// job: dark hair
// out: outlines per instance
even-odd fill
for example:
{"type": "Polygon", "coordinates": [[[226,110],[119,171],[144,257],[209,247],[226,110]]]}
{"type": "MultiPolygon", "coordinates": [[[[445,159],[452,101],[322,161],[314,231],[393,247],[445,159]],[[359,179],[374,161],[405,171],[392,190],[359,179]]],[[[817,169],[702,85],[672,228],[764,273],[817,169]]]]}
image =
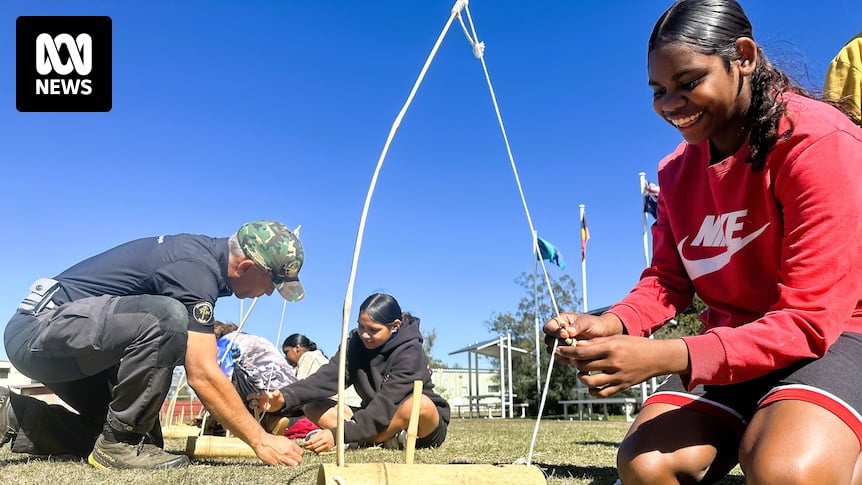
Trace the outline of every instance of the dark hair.
{"type": "Polygon", "coordinates": [[[401,308],[396,299],[390,295],[382,293],[375,293],[368,297],[360,306],[359,313],[365,312],[375,322],[391,327],[395,320],[401,320],[403,327],[412,324],[419,325],[420,319],[407,312],[402,312],[401,308]]]}
{"type": "Polygon", "coordinates": [[[217,340],[223,336],[238,330],[238,326],[230,322],[226,323],[216,320],[213,325],[214,329],[214,333],[217,340]]]}
{"type": "MultiPolygon", "coordinates": [[[[729,72],[732,62],[740,59],[735,42],[744,37],[754,39],[750,21],[740,5],[734,0],[678,0],[658,20],[649,39],[648,53],[666,44],[680,43],[692,46],[705,55],[718,55],[724,62],[725,67],[729,72]]],[[[764,167],[767,154],[778,142],[788,139],[793,131],[793,122],[785,133],[778,134],[779,119],[786,116],[786,102],[779,100],[783,93],[790,92],[813,98],[809,93],[794,82],[783,72],[770,63],[758,44],[757,49],[758,59],[751,77],[751,103],[745,120],[749,128],[748,139],[750,148],[746,162],[751,164],[753,170],[758,171],[764,167]]]]}
{"type": "Polygon", "coordinates": [[[286,338],[283,343],[281,347],[292,347],[299,346],[308,349],[309,351],[313,351],[317,350],[317,346],[315,342],[312,341],[305,336],[298,333],[294,333],[286,338]]]}

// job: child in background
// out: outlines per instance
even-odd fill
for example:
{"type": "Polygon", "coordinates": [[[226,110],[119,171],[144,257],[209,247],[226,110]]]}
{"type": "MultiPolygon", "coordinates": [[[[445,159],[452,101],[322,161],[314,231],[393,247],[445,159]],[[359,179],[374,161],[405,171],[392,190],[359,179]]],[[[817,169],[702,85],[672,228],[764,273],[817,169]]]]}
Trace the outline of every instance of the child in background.
{"type": "Polygon", "coordinates": [[[842,108],[853,114],[858,124],[862,124],[862,31],[846,43],[833,59],[828,67],[823,90],[824,97],[840,104],[842,108]]]}
{"type": "Polygon", "coordinates": [[[297,379],[301,380],[306,378],[315,372],[323,365],[327,363],[329,359],[318,349],[316,344],[303,334],[295,333],[285,339],[282,346],[285,358],[289,364],[295,368],[295,372],[297,379]]]}
{"type": "MultiPolygon", "coordinates": [[[[346,385],[353,385],[361,399],[361,407],[345,409],[344,436],[346,443],[381,444],[387,448],[403,449],[412,402],[413,381],[419,380],[423,382],[416,448],[440,446],[445,439],[450,413],[447,401],[434,392],[427,360],[423,347],[418,318],[402,311],[397,301],[390,295],[378,293],[368,297],[359,308],[358,329],[351,332],[347,345],[346,385]]],[[[287,409],[302,406],[306,416],[323,429],[306,438],[305,448],[318,453],[328,451],[335,445],[335,429],[337,425],[337,403],[330,398],[337,390],[339,355],[337,354],[310,377],[274,392],[259,395],[257,403],[263,409],[287,409]]]]}
{"type": "MultiPolygon", "coordinates": [[[[293,368],[287,364],[273,344],[263,337],[240,332],[235,324],[214,321],[214,332],[217,339],[217,355],[221,369],[231,381],[239,394],[243,399],[250,394],[254,394],[280,388],[298,381],[293,368]]],[[[261,425],[273,434],[282,435],[288,425],[288,420],[283,416],[273,413],[267,413],[262,419],[261,425]]]]}

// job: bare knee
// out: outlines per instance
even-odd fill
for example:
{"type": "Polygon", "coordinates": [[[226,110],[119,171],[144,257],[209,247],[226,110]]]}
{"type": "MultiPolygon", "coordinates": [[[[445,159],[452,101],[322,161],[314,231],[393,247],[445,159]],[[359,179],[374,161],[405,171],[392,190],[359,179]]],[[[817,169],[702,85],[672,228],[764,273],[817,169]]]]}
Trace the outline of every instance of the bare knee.
{"type": "Polygon", "coordinates": [[[860,453],[859,443],[855,433],[830,411],[808,402],[793,400],[782,400],[765,406],[755,414],[744,435],[739,448],[739,462],[749,484],[781,483],[786,484],[821,483],[854,483],[854,470],[858,465],[860,453]]]}
{"type": "Polygon", "coordinates": [[[789,485],[796,484],[827,483],[837,483],[830,481],[821,475],[812,473],[812,468],[803,464],[798,463],[791,459],[783,458],[785,459],[774,460],[760,459],[741,465],[748,485],[779,483],[789,485]]]}
{"type": "MultiPolygon", "coordinates": [[[[303,412],[308,419],[321,428],[334,428],[338,426],[337,417],[337,403],[329,399],[325,399],[310,402],[303,407],[303,412]]],[[[345,416],[349,418],[352,414],[345,416]]]]}
{"type": "Polygon", "coordinates": [[[670,483],[674,478],[674,474],[671,469],[668,456],[657,450],[642,452],[633,452],[630,446],[625,446],[625,441],[617,454],[617,467],[619,476],[623,483],[627,485],[650,484],[670,483]]]}
{"type": "MultiPolygon", "coordinates": [[[[419,436],[423,435],[422,430],[431,426],[436,427],[439,416],[436,406],[427,396],[422,394],[419,415],[419,436]]],[[[409,424],[410,415],[412,410],[412,404],[413,400],[411,395],[398,407],[392,420],[393,427],[401,429],[406,429],[409,424]]],[[[432,427],[426,434],[434,430],[432,427]]]]}
{"type": "Polygon", "coordinates": [[[740,465],[746,478],[746,483],[750,485],[779,483],[788,485],[818,483],[847,483],[847,477],[841,478],[841,471],[826,457],[803,453],[797,454],[787,453],[786,450],[774,449],[775,447],[763,446],[748,450],[740,450],[740,465]]]}
{"type": "Polygon", "coordinates": [[[681,447],[671,447],[655,446],[655,443],[639,443],[635,440],[625,439],[622,444],[617,455],[617,465],[620,478],[626,484],[699,483],[703,481],[710,481],[725,475],[734,464],[717,456],[715,447],[708,445],[697,445],[681,447]]]}

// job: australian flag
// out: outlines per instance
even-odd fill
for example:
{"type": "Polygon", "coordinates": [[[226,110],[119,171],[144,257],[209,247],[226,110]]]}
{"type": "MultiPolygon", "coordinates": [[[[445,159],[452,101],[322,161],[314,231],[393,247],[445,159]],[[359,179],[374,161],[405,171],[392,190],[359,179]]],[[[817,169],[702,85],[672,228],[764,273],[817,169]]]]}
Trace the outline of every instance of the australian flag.
{"type": "Polygon", "coordinates": [[[653,218],[657,218],[657,206],[660,189],[658,184],[647,182],[644,188],[643,197],[643,213],[649,213],[653,218]]]}

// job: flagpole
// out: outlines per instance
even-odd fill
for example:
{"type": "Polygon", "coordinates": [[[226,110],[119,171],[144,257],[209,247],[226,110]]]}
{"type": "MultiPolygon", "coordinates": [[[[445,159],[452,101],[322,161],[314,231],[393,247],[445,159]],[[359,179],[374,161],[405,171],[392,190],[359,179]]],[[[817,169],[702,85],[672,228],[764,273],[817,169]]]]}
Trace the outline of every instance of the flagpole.
{"type": "Polygon", "coordinates": [[[648,215],[643,205],[646,195],[646,187],[647,185],[645,172],[639,172],[640,190],[642,206],[643,227],[642,232],[643,245],[645,262],[646,267],[650,266],[648,231],[648,215]]]}
{"type": "Polygon", "coordinates": [[[533,230],[533,236],[532,249],[533,254],[534,270],[533,276],[534,290],[534,317],[535,347],[536,371],[537,401],[541,396],[541,380],[540,345],[540,341],[538,295],[538,259],[540,255],[538,252],[537,231],[533,230]]]}
{"type": "MultiPolygon", "coordinates": [[[[583,298],[583,310],[585,313],[588,311],[587,292],[586,262],[585,254],[581,262],[582,276],[583,298]]],[[[585,215],[585,207],[584,203],[579,205],[580,215],[580,219],[582,225],[585,215]]],[[[586,244],[584,232],[580,230],[581,234],[581,240],[582,248],[586,244]]]]}
{"type": "MultiPolygon", "coordinates": [[[[645,172],[639,172],[639,177],[641,198],[643,222],[643,242],[645,263],[645,267],[649,267],[651,263],[650,259],[648,225],[648,216],[646,203],[648,194],[647,193],[647,184],[645,172]]],[[[647,395],[646,380],[640,383],[641,395],[644,399],[647,395]]],[[[653,377],[651,380],[651,387],[653,393],[657,387],[657,378],[653,377]]],[[[653,334],[648,337],[653,339],[653,334]]]]}

